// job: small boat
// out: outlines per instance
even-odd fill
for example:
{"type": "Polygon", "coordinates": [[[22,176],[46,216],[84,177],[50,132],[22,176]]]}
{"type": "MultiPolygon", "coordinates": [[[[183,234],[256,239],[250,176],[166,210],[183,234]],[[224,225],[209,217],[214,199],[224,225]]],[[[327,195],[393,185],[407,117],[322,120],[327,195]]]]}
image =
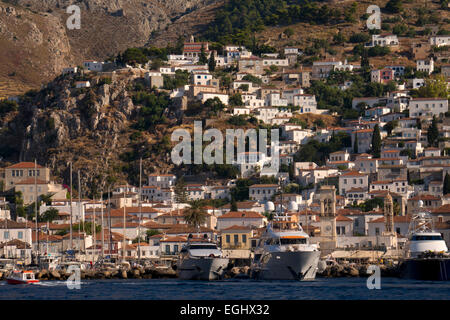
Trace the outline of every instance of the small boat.
{"type": "Polygon", "coordinates": [[[40,281],[36,279],[33,271],[22,271],[14,270],[6,279],[8,284],[30,284],[39,283],[40,281]]]}

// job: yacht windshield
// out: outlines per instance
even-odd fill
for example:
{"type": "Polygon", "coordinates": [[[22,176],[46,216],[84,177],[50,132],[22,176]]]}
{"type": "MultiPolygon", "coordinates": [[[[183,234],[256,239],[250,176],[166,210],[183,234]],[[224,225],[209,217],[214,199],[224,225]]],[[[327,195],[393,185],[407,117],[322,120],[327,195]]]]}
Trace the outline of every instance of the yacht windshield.
{"type": "Polygon", "coordinates": [[[306,244],[306,240],[305,238],[291,239],[283,239],[282,237],[281,241],[281,245],[285,245],[298,244],[306,244]]]}
{"type": "Polygon", "coordinates": [[[437,235],[414,235],[411,240],[414,241],[432,240],[443,240],[441,236],[437,235]]]}
{"type": "Polygon", "coordinates": [[[217,246],[215,245],[195,245],[190,247],[190,250],[203,249],[217,249],[217,246]]]}

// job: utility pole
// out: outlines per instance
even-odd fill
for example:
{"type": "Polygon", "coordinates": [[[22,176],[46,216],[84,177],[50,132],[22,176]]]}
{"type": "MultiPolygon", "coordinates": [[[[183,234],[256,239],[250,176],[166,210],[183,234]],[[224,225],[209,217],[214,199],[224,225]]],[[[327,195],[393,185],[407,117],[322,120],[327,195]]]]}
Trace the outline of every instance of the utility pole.
{"type": "Polygon", "coordinates": [[[102,261],[104,257],[104,226],[103,209],[103,191],[102,189],[101,200],[101,227],[102,245],[102,261]]]}
{"type": "Polygon", "coordinates": [[[73,219],[72,214],[73,216],[72,199],[72,162],[70,162],[70,248],[72,252],[73,250],[73,219]]]}
{"type": "Polygon", "coordinates": [[[108,211],[109,223],[108,221],[109,229],[109,254],[111,257],[112,253],[112,242],[111,225],[111,211],[110,194],[110,189],[108,186],[108,211]]]}
{"type": "MultiPolygon", "coordinates": [[[[82,223],[82,227],[83,237],[84,235],[84,214],[82,213],[81,206],[81,185],[80,170],[78,170],[78,200],[79,216],[79,220],[80,218],[82,223]]],[[[80,223],[78,228],[79,234],[79,250],[81,251],[82,246],[81,245],[81,240],[80,223]]]]}
{"type": "Polygon", "coordinates": [[[97,244],[96,237],[96,233],[95,216],[96,215],[95,208],[96,208],[95,195],[93,198],[94,205],[93,206],[93,225],[92,223],[93,231],[92,230],[94,246],[93,255],[93,259],[95,262],[95,256],[97,244]]]}
{"type": "Polygon", "coordinates": [[[141,236],[140,228],[142,220],[142,183],[141,185],[142,177],[142,157],[140,160],[140,166],[139,185],[139,211],[140,217],[139,215],[138,234],[138,260],[140,263],[141,255],[141,251],[140,244],[141,240],[140,236],[141,236]]]}
{"type": "Polygon", "coordinates": [[[40,265],[40,261],[39,252],[40,252],[39,247],[40,243],[39,241],[38,222],[38,207],[37,203],[38,199],[37,186],[37,162],[35,158],[34,164],[35,168],[34,169],[34,180],[35,184],[34,188],[35,190],[35,224],[36,234],[37,244],[36,261],[38,265],[40,265]]]}
{"type": "Polygon", "coordinates": [[[123,215],[123,251],[122,249],[123,255],[123,259],[125,262],[125,247],[126,243],[125,240],[126,222],[126,218],[125,220],[126,214],[126,192],[128,188],[128,184],[127,184],[125,189],[124,190],[124,198],[123,215]]]}

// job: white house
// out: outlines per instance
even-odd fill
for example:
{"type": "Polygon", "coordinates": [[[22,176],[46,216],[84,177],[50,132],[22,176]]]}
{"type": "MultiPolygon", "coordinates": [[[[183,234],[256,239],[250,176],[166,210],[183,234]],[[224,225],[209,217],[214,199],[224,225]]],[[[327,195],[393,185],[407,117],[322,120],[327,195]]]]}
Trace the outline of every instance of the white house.
{"type": "Polygon", "coordinates": [[[434,70],[434,61],[431,57],[429,60],[417,60],[416,63],[416,67],[417,71],[426,72],[424,73],[431,74],[434,70]]]}
{"type": "Polygon", "coordinates": [[[277,191],[279,187],[277,184],[256,184],[249,187],[249,198],[252,200],[265,201],[270,200],[274,196],[277,191]]]}
{"type": "Polygon", "coordinates": [[[104,62],[92,61],[91,59],[90,61],[86,61],[83,63],[83,67],[88,70],[91,71],[101,72],[103,69],[104,62]]]}
{"type": "Polygon", "coordinates": [[[293,105],[295,106],[299,106],[300,108],[300,113],[316,113],[317,109],[317,102],[315,96],[316,95],[308,94],[298,94],[293,96],[293,105]]]}
{"type": "Polygon", "coordinates": [[[376,35],[372,35],[372,39],[370,43],[365,46],[368,47],[372,47],[377,46],[377,45],[382,47],[389,46],[395,46],[399,45],[398,37],[396,35],[392,34],[382,34],[376,35]]]}
{"type": "Polygon", "coordinates": [[[243,226],[257,228],[265,227],[267,219],[264,216],[257,212],[251,211],[231,211],[224,214],[217,219],[217,230],[223,230],[229,228],[233,226],[243,226]]]}
{"type": "Polygon", "coordinates": [[[213,99],[217,98],[226,106],[228,106],[229,97],[228,94],[219,93],[207,92],[201,92],[197,94],[197,99],[202,101],[202,103],[204,103],[209,99],[213,99]]]}
{"type": "Polygon", "coordinates": [[[441,114],[445,114],[448,110],[448,100],[444,98],[415,98],[410,100],[409,111],[410,117],[430,116],[430,117],[434,116],[438,116],[441,114]]]}
{"type": "Polygon", "coordinates": [[[446,46],[450,45],[450,36],[433,36],[429,38],[429,42],[430,44],[438,47],[442,46],[446,46]]]}
{"type": "Polygon", "coordinates": [[[75,84],[76,88],[84,88],[91,87],[91,85],[89,81],[77,81],[75,84]]]}
{"type": "Polygon", "coordinates": [[[343,174],[339,176],[339,189],[340,195],[345,195],[347,191],[353,188],[362,188],[366,190],[368,189],[368,175],[357,171],[352,171],[344,173],[343,174]]]}

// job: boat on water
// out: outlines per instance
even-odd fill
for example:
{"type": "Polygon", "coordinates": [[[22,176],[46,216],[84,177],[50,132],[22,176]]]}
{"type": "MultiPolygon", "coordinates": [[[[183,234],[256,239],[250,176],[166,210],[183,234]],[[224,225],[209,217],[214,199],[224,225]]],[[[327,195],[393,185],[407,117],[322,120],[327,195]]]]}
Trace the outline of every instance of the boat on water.
{"type": "Polygon", "coordinates": [[[250,269],[251,277],[255,279],[268,280],[299,280],[301,281],[314,280],[318,269],[318,265],[320,256],[320,252],[316,244],[310,244],[308,234],[304,232],[301,226],[288,215],[276,215],[268,225],[259,242],[258,246],[255,250],[254,258],[250,269]]]}
{"type": "MultiPolygon", "coordinates": [[[[436,232],[433,227],[433,220],[429,213],[421,209],[419,213],[413,214],[408,233],[408,240],[406,244],[404,254],[405,258],[401,264],[401,277],[406,278],[420,280],[437,280],[446,281],[450,280],[450,255],[446,244],[440,233],[436,232]]],[[[419,207],[423,207],[423,203],[419,203],[419,207]]]]}
{"type": "Polygon", "coordinates": [[[6,279],[8,284],[30,284],[39,283],[40,281],[36,279],[35,278],[34,272],[29,270],[26,271],[22,270],[14,270],[6,279]]]}
{"type": "Polygon", "coordinates": [[[190,241],[181,249],[176,269],[178,277],[183,280],[217,280],[222,278],[229,264],[229,259],[222,256],[222,250],[216,245],[218,244],[205,240],[198,240],[194,241],[190,241]]]}

